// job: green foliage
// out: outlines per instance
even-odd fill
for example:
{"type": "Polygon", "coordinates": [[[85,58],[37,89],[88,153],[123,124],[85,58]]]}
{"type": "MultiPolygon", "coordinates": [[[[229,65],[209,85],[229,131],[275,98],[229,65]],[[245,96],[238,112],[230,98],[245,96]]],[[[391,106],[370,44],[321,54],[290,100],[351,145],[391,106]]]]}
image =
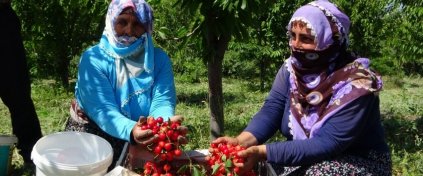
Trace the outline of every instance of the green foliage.
{"type": "Polygon", "coordinates": [[[252,21],[256,21],[249,27],[249,32],[250,38],[247,40],[236,40],[230,43],[228,52],[224,61],[224,75],[239,78],[255,80],[251,83],[253,83],[262,90],[269,88],[273,80],[275,74],[282,64],[285,59],[289,56],[288,39],[286,34],[287,30],[284,28],[287,24],[292,14],[285,9],[290,9],[294,10],[306,1],[273,1],[271,2],[265,2],[260,4],[260,9],[269,9],[265,13],[258,11],[252,14],[252,21]]]}
{"type": "MultiPolygon", "coordinates": [[[[202,51],[212,48],[203,45],[203,38],[208,30],[217,35],[234,35],[236,40],[229,45],[229,55],[223,65],[225,76],[244,77],[254,64],[258,66],[252,75],[259,80],[258,86],[263,89],[272,79],[274,71],[289,55],[285,26],[295,9],[309,1],[296,1],[292,0],[276,1],[238,0],[234,1],[220,0],[211,1],[185,0],[148,0],[155,13],[154,38],[157,46],[164,48],[168,53],[174,62],[175,73],[187,76],[187,80],[198,81],[200,75],[207,73],[203,63],[192,60],[201,59],[206,63],[202,51]],[[208,11],[213,14],[219,12],[215,19],[222,19],[208,27],[204,14],[208,11]],[[235,71],[235,65],[246,69],[239,71],[235,71]],[[246,56],[251,59],[245,61],[246,56]]],[[[104,26],[104,18],[109,1],[103,0],[73,0],[69,1],[57,0],[40,2],[32,0],[13,1],[13,6],[22,21],[22,32],[27,53],[31,74],[43,78],[53,78],[61,81],[65,87],[68,82],[67,78],[75,78],[77,66],[81,52],[88,47],[98,41],[104,26]]],[[[344,11],[350,16],[352,22],[350,39],[352,49],[360,54],[373,60],[373,67],[383,74],[422,74],[423,60],[423,26],[419,25],[423,15],[422,2],[406,0],[379,0],[373,1],[357,0],[353,1],[341,0],[332,0],[344,11]]]]}
{"type": "Polygon", "coordinates": [[[396,67],[396,64],[394,59],[393,58],[384,56],[385,57],[375,58],[371,58],[371,67],[375,69],[378,72],[383,75],[399,75],[397,74],[403,75],[403,71],[401,67],[396,67]]]}
{"type": "Polygon", "coordinates": [[[176,74],[180,76],[182,81],[187,82],[196,83],[194,82],[199,82],[205,77],[203,76],[207,74],[207,71],[205,67],[204,68],[204,63],[199,58],[185,57],[176,57],[180,59],[175,59],[174,65],[175,65],[174,69],[176,73],[176,74]]]}
{"type": "Polygon", "coordinates": [[[345,13],[349,15],[352,24],[350,28],[350,40],[351,48],[360,55],[368,57],[368,56],[377,57],[381,54],[380,52],[381,44],[382,44],[378,38],[381,37],[379,34],[382,29],[384,24],[383,20],[383,16],[389,11],[388,6],[390,2],[385,0],[365,1],[366,0],[347,1],[341,0],[343,1],[334,1],[345,13]]]}
{"type": "Polygon", "coordinates": [[[392,154],[393,167],[393,171],[394,175],[409,176],[419,175],[423,174],[423,152],[419,151],[415,153],[411,153],[406,151],[393,151],[392,154]]]}
{"type": "Polygon", "coordinates": [[[386,138],[389,144],[391,151],[393,163],[393,171],[394,175],[419,175],[423,174],[422,164],[423,162],[423,155],[422,151],[423,145],[423,89],[421,89],[423,82],[422,78],[418,77],[385,77],[384,80],[385,84],[384,89],[380,94],[381,104],[381,110],[383,118],[383,123],[385,130],[386,138]]]}
{"type": "Polygon", "coordinates": [[[359,0],[353,1],[337,0],[336,3],[349,15],[352,22],[350,38],[352,49],[362,56],[372,58],[377,58],[374,63],[378,65],[374,67],[379,69],[382,74],[422,74],[423,58],[423,43],[422,45],[423,36],[421,32],[423,28],[420,21],[423,16],[422,2],[403,0],[387,0],[381,0],[371,1],[359,0]]]}
{"type": "Polygon", "coordinates": [[[69,70],[70,62],[75,56],[79,56],[84,48],[91,45],[93,41],[98,41],[104,25],[104,15],[106,14],[107,6],[109,1],[87,0],[63,0],[41,1],[28,0],[24,1],[14,1],[13,4],[22,21],[23,35],[30,65],[35,75],[43,77],[50,77],[60,81],[63,86],[67,87],[69,76],[74,77],[76,75],[69,75],[69,70]]]}
{"type": "MultiPolygon", "coordinates": [[[[198,58],[201,54],[201,40],[190,37],[195,30],[196,24],[191,21],[196,21],[196,15],[185,13],[178,8],[175,4],[177,0],[170,0],[166,1],[151,1],[150,4],[154,10],[155,19],[153,37],[154,35],[156,46],[164,48],[169,55],[173,62],[173,69],[176,75],[180,75],[182,80],[190,82],[199,82],[201,77],[203,77],[207,72],[205,65],[202,60],[202,58],[198,58]],[[194,31],[190,31],[193,27],[194,31]]],[[[195,14],[198,12],[192,12],[195,14]]]]}
{"type": "Polygon", "coordinates": [[[421,41],[423,41],[423,35],[421,31],[423,30],[423,26],[418,24],[421,24],[421,20],[423,17],[423,10],[422,3],[414,3],[400,4],[396,5],[392,12],[392,13],[386,15],[385,19],[386,23],[385,22],[386,27],[383,32],[386,36],[390,36],[388,40],[384,41],[385,46],[383,49],[387,56],[394,60],[395,67],[406,68],[402,71],[406,74],[418,74],[422,75],[423,73],[422,69],[423,65],[423,45],[421,41]]]}

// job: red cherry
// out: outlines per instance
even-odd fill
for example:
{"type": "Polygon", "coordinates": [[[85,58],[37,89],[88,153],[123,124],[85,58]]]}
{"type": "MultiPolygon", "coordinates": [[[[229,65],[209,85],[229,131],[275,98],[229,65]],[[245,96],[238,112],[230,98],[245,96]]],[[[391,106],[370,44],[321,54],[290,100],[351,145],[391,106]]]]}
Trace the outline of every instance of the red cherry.
{"type": "Polygon", "coordinates": [[[230,152],[229,153],[229,149],[225,149],[221,152],[227,156],[229,156],[230,152]]]}
{"type": "Polygon", "coordinates": [[[160,154],[160,158],[162,161],[166,161],[167,159],[167,155],[165,153],[161,153],[163,154],[160,154]]]}
{"type": "Polygon", "coordinates": [[[173,159],[173,154],[169,152],[167,153],[166,154],[166,160],[168,161],[172,161],[173,159]]]}
{"type": "Polygon", "coordinates": [[[152,173],[152,170],[150,169],[145,169],[144,172],[145,175],[148,175],[152,173]]]}
{"type": "Polygon", "coordinates": [[[172,150],[172,144],[170,143],[166,143],[164,146],[165,150],[168,151],[172,150]]]}
{"type": "Polygon", "coordinates": [[[172,137],[172,136],[174,132],[173,130],[168,130],[166,133],[166,134],[168,137],[172,137]]]}
{"type": "Polygon", "coordinates": [[[142,125],[141,128],[141,130],[145,130],[149,129],[148,126],[149,125],[142,125]]]}
{"type": "Polygon", "coordinates": [[[164,120],[163,119],[162,117],[159,117],[156,119],[157,123],[162,124],[164,120]]]}
{"type": "Polygon", "coordinates": [[[162,141],[159,141],[158,143],[158,147],[159,146],[163,148],[166,142],[162,141]]]}
{"type": "Polygon", "coordinates": [[[244,159],[242,158],[235,158],[234,161],[234,163],[244,163],[244,159]]]}
{"type": "Polygon", "coordinates": [[[169,123],[165,121],[166,122],[164,122],[160,125],[163,127],[168,127],[169,125],[169,123]]]}
{"type": "Polygon", "coordinates": [[[156,154],[160,154],[162,150],[162,147],[158,146],[157,145],[154,149],[154,153],[156,154]]]}
{"type": "Polygon", "coordinates": [[[172,129],[176,130],[179,125],[177,122],[173,122],[171,125],[171,129],[172,129]]]}
{"type": "Polygon", "coordinates": [[[233,170],[234,172],[238,174],[240,172],[240,168],[239,167],[235,167],[233,170]]]}
{"type": "Polygon", "coordinates": [[[171,168],[172,167],[168,164],[166,164],[163,166],[163,170],[166,170],[164,171],[169,172],[171,168]]]}
{"type": "Polygon", "coordinates": [[[183,152],[179,149],[175,149],[177,150],[174,150],[174,155],[176,156],[180,156],[182,153],[183,152]]]}
{"type": "Polygon", "coordinates": [[[158,137],[160,141],[164,141],[166,138],[166,134],[162,133],[159,133],[159,137],[158,137]]]}
{"type": "Polygon", "coordinates": [[[153,118],[148,118],[147,121],[148,126],[151,128],[155,126],[156,126],[157,123],[155,119],[153,118]]]}
{"type": "Polygon", "coordinates": [[[220,173],[225,173],[226,171],[224,165],[221,165],[218,170],[220,173]]]}
{"type": "Polygon", "coordinates": [[[180,136],[178,132],[174,132],[171,137],[170,137],[172,141],[178,141],[179,136],[180,136]]]}

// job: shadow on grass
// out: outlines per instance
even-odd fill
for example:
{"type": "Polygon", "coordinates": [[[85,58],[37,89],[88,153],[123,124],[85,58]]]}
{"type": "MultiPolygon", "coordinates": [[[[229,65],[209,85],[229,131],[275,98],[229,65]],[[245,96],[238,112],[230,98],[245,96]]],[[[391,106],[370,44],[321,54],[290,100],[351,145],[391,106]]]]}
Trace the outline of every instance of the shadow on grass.
{"type": "MultiPolygon", "coordinates": [[[[184,103],[190,106],[190,105],[194,105],[199,106],[204,104],[204,100],[206,102],[208,102],[208,92],[200,92],[190,93],[181,92],[177,93],[177,99],[178,103],[184,103]]],[[[237,97],[235,94],[229,93],[224,93],[224,99],[225,103],[232,103],[235,101],[237,101],[237,97]]]]}
{"type": "Polygon", "coordinates": [[[383,125],[385,129],[385,133],[387,140],[391,147],[391,150],[400,151],[404,150],[408,152],[414,153],[415,152],[420,151],[423,146],[423,118],[420,117],[415,120],[409,120],[403,119],[399,117],[386,117],[390,115],[382,115],[383,125]]]}
{"type": "Polygon", "coordinates": [[[240,123],[235,120],[236,121],[228,122],[230,123],[225,123],[225,127],[223,128],[227,129],[225,131],[226,134],[224,135],[232,136],[236,136],[246,128],[247,124],[241,123],[240,123]]]}
{"type": "Polygon", "coordinates": [[[181,92],[177,93],[177,99],[178,103],[184,103],[190,106],[193,105],[199,106],[204,104],[203,101],[207,101],[208,97],[208,93],[206,92],[200,92],[190,93],[181,92]]]}

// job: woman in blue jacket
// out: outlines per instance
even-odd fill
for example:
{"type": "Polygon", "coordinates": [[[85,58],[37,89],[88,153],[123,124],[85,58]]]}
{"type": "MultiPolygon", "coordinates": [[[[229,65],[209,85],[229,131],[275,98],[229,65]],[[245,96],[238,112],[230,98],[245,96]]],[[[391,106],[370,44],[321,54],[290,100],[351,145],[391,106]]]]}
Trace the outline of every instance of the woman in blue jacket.
{"type": "MultiPolygon", "coordinates": [[[[145,121],[147,116],[161,117],[165,120],[181,120],[181,116],[174,116],[176,101],[175,87],[171,61],[165,52],[159,48],[155,48],[152,40],[153,24],[153,13],[149,5],[143,0],[113,0],[109,6],[106,17],[105,28],[99,43],[85,51],[81,57],[78,70],[78,78],[75,93],[76,101],[71,106],[71,116],[65,130],[90,132],[106,138],[112,145],[114,150],[114,162],[118,159],[123,147],[124,142],[129,142],[143,146],[151,143],[158,137],[153,135],[151,130],[141,130],[138,123],[145,121]]],[[[181,134],[186,133],[186,128],[182,128],[181,134]]]]}
{"type": "Polygon", "coordinates": [[[249,148],[237,154],[248,157],[247,162],[243,164],[236,164],[243,171],[249,170],[260,161],[266,161],[275,170],[278,175],[391,175],[391,160],[380,119],[379,101],[378,94],[382,87],[381,76],[369,69],[369,60],[365,58],[360,58],[347,51],[350,19],[333,4],[325,0],[319,0],[300,7],[293,15],[287,27],[291,54],[277,74],[270,92],[264,104],[242,133],[235,137],[223,137],[216,139],[215,143],[226,141],[233,144],[239,144],[249,148]],[[288,140],[269,143],[264,143],[274,135],[278,129],[288,140]]]}

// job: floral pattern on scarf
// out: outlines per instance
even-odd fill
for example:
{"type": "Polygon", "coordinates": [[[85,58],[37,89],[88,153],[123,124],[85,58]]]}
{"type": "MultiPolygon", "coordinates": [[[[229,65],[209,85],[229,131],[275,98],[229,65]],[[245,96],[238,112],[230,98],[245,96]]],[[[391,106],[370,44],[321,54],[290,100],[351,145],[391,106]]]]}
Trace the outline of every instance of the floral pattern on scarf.
{"type": "Polygon", "coordinates": [[[294,137],[294,139],[303,139],[313,137],[313,135],[328,118],[347,104],[360,97],[368,94],[380,91],[382,87],[382,83],[380,75],[372,71],[360,62],[366,58],[359,58],[352,62],[337,70],[328,76],[321,75],[322,82],[315,89],[307,89],[307,87],[301,84],[295,73],[295,68],[288,58],[286,66],[287,65],[290,76],[289,78],[291,83],[290,94],[290,100],[291,106],[290,113],[291,133],[294,137]],[[314,105],[309,103],[306,98],[309,94],[315,93],[320,95],[320,102],[314,105]]]}

